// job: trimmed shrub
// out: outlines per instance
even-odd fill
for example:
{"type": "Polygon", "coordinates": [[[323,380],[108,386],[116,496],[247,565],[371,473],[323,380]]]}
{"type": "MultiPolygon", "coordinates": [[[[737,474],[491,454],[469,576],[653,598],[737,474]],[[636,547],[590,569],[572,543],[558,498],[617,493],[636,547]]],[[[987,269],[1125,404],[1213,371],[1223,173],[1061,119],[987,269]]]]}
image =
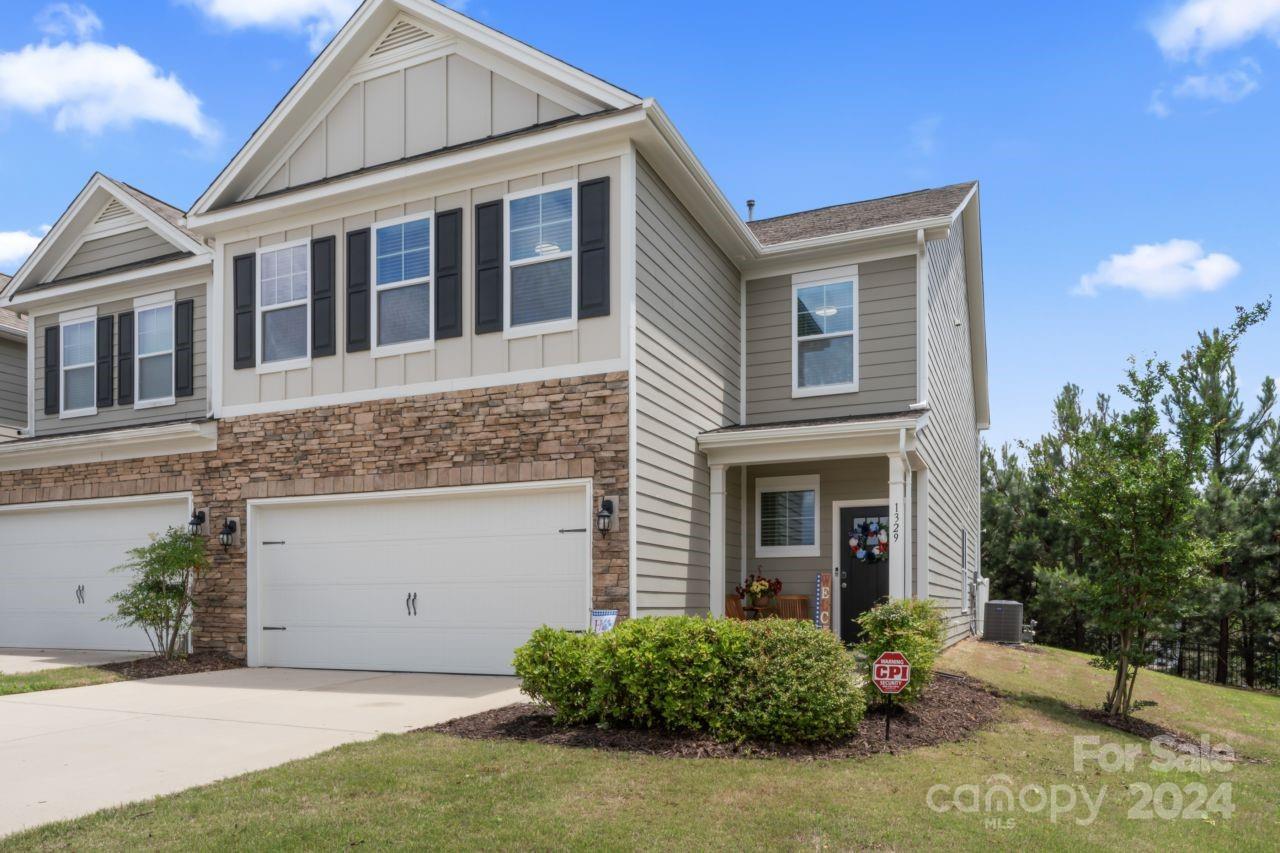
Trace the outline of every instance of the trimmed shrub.
{"type": "Polygon", "coordinates": [[[852,733],[866,709],[855,660],[832,635],[804,622],[774,619],[752,622],[684,617],[649,617],[623,621],[612,631],[594,636],[540,628],[516,654],[516,672],[523,680],[523,692],[553,708],[560,724],[593,722],[618,727],[707,734],[721,741],[764,740],[786,742],[828,740],[852,733]]]}
{"type": "Polygon", "coordinates": [[[934,666],[943,648],[944,636],[944,621],[934,601],[919,599],[893,599],[878,605],[860,616],[857,620],[863,631],[863,639],[856,649],[865,658],[866,686],[868,700],[873,703],[883,702],[884,697],[870,680],[870,667],[879,655],[888,651],[898,651],[906,656],[911,666],[911,680],[907,687],[895,697],[895,701],[912,702],[918,699],[933,678],[934,666]]]}

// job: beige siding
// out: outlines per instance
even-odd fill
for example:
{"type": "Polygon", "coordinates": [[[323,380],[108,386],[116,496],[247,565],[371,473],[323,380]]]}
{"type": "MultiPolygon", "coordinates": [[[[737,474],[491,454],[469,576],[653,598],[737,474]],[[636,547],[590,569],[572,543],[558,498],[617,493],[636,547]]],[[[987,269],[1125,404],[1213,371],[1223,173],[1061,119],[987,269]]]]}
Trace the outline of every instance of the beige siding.
{"type": "Polygon", "coordinates": [[[919,434],[920,451],[929,469],[928,551],[930,596],[944,608],[949,620],[948,642],[962,638],[968,629],[971,614],[961,614],[962,574],[961,533],[967,530],[970,546],[969,563],[971,570],[979,554],[980,510],[979,436],[976,427],[969,339],[962,221],[957,221],[948,239],[929,243],[927,253],[929,292],[929,423],[919,434]]]}
{"type": "MultiPolygon", "coordinates": [[[[175,301],[194,299],[194,396],[178,398],[174,405],[135,409],[132,404],[99,409],[96,415],[63,420],[56,415],[44,415],[44,332],[49,326],[58,324],[58,315],[48,315],[35,318],[36,327],[35,346],[35,399],[37,403],[35,417],[36,435],[46,436],[100,429],[160,423],[189,418],[197,418],[208,414],[206,357],[207,348],[206,284],[175,288],[175,301]]],[[[98,306],[98,316],[114,315],[135,310],[132,299],[109,302],[98,306]]],[[[116,328],[117,339],[113,351],[118,356],[118,322],[116,328]]],[[[118,369],[113,371],[113,377],[118,381],[118,369]]]]}
{"type": "Polygon", "coordinates": [[[25,427],[27,423],[27,358],[25,345],[0,336],[0,425],[25,427]]]}
{"type": "Polygon", "coordinates": [[[259,194],[273,192],[369,167],[529,127],[539,123],[573,115],[573,111],[463,56],[455,54],[389,70],[386,74],[352,83],[314,126],[309,128],[259,190],[259,194]]]}
{"type": "Polygon", "coordinates": [[[859,266],[858,298],[859,314],[859,392],[848,394],[792,397],[792,278],[789,274],[747,282],[747,422],[753,424],[903,411],[916,400],[916,280],[914,256],[865,263],[859,266]]]}
{"type": "Polygon", "coordinates": [[[57,274],[57,280],[94,273],[174,253],[178,250],[169,242],[149,228],[140,228],[128,232],[86,241],[73,255],[57,274]]]}
{"type": "Polygon", "coordinates": [[[709,471],[705,457],[696,446],[700,433],[737,422],[739,411],[740,274],[644,161],[639,161],[637,180],[637,325],[636,329],[637,447],[637,608],[640,613],[667,614],[706,612],[709,606],[709,471]]]}
{"type": "Polygon", "coordinates": [[[282,232],[269,230],[254,238],[223,245],[224,256],[224,405],[231,406],[289,401],[334,394],[388,389],[387,397],[407,385],[418,385],[585,363],[613,361],[623,358],[622,329],[625,312],[620,310],[621,252],[618,238],[611,245],[611,315],[579,321],[576,329],[522,338],[505,339],[501,332],[474,335],[474,205],[503,198],[506,193],[577,179],[611,177],[611,234],[621,234],[620,159],[612,158],[567,169],[531,174],[438,197],[409,195],[403,203],[282,232]],[[437,341],[433,349],[421,352],[375,357],[369,352],[345,353],[345,234],[380,221],[428,211],[442,211],[463,209],[463,336],[437,341]],[[312,359],[310,366],[282,373],[259,373],[253,368],[234,370],[232,258],[281,242],[337,236],[337,355],[312,359]]]}

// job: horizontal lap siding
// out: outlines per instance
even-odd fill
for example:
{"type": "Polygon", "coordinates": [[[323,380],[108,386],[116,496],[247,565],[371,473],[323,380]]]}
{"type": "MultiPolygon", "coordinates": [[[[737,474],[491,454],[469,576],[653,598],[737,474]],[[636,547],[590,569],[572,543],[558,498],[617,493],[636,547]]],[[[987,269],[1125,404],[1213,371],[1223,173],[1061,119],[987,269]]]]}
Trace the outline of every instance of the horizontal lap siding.
{"type": "Polygon", "coordinates": [[[749,281],[747,285],[747,416],[750,424],[902,411],[916,401],[916,281],[914,256],[865,263],[859,266],[858,304],[859,308],[859,391],[851,394],[792,398],[792,372],[791,275],[749,281]]]}
{"type": "Polygon", "coordinates": [[[23,344],[0,337],[0,425],[25,427],[27,422],[26,392],[27,388],[26,372],[27,366],[26,349],[23,344]]]}
{"type": "MultiPolygon", "coordinates": [[[[698,434],[737,422],[739,409],[740,321],[740,274],[643,160],[637,175],[637,302],[636,353],[637,511],[636,593],[638,614],[676,614],[706,612],[710,603],[709,585],[710,477],[705,457],[697,448],[698,434]]],[[[725,538],[738,535],[733,519],[740,511],[732,491],[725,501],[733,529],[725,538]]],[[[741,558],[735,546],[727,561],[741,558]]]]}
{"type": "Polygon", "coordinates": [[[60,279],[97,272],[170,254],[178,250],[148,227],[120,234],[86,241],[59,272],[56,278],[60,279]]]}
{"type": "Polygon", "coordinates": [[[962,531],[968,530],[970,572],[978,559],[980,519],[979,458],[968,329],[965,270],[962,224],[958,219],[947,240],[928,243],[929,285],[929,425],[919,433],[921,452],[929,469],[928,516],[929,595],[942,606],[948,618],[948,644],[966,636],[972,614],[962,612],[962,531]],[[955,318],[967,319],[957,328],[955,318]]]}

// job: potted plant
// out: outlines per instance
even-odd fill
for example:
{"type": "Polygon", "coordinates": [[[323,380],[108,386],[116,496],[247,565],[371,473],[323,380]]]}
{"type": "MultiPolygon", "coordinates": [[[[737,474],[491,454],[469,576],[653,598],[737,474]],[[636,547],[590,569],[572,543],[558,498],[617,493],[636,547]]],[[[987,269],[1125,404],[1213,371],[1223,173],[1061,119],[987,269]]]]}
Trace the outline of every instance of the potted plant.
{"type": "Polygon", "coordinates": [[[765,606],[782,591],[782,582],[777,578],[770,580],[761,575],[751,574],[745,580],[743,584],[736,587],[736,592],[740,599],[747,600],[751,607],[758,608],[765,606]]]}

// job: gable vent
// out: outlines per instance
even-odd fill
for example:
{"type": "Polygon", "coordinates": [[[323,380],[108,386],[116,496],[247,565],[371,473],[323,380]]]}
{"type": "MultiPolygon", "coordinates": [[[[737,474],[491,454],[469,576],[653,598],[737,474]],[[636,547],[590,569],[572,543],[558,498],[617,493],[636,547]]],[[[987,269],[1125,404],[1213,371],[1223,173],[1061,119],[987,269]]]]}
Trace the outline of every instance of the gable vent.
{"type": "Polygon", "coordinates": [[[432,38],[432,34],[410,22],[402,20],[394,24],[391,28],[371,52],[370,56],[375,57],[394,50],[422,42],[432,38]]]}
{"type": "Polygon", "coordinates": [[[96,219],[94,224],[105,224],[126,217],[130,215],[130,210],[123,205],[120,201],[113,199],[105,206],[96,219]]]}

